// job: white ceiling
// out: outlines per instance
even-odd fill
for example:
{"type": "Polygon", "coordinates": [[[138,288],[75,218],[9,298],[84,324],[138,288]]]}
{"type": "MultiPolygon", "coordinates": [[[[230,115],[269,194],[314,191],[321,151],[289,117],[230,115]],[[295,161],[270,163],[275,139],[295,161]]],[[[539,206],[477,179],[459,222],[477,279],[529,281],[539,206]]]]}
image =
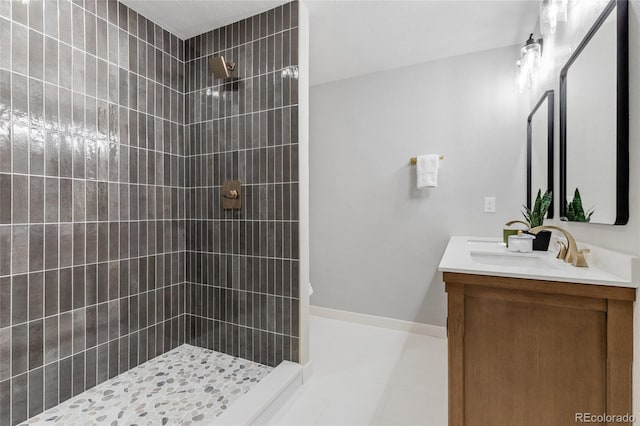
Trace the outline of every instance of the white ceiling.
{"type": "MultiPolygon", "coordinates": [[[[309,7],[310,23],[310,81],[315,85],[365,74],[392,69],[446,57],[523,43],[537,25],[539,0],[423,0],[419,1],[389,0],[302,0],[309,7]]],[[[265,0],[255,1],[233,0],[121,0],[127,5],[184,39],[194,36],[262,12],[286,2],[286,0],[265,0]]]]}
{"type": "Polygon", "coordinates": [[[536,26],[539,1],[453,1],[440,1],[312,1],[307,3],[310,11],[310,80],[313,85],[429,61],[435,59],[523,43],[536,26]]]}
{"type": "Polygon", "coordinates": [[[243,0],[120,0],[126,5],[181,38],[186,39],[235,22],[271,9],[287,2],[287,0],[255,0],[251,1],[243,0]]]}

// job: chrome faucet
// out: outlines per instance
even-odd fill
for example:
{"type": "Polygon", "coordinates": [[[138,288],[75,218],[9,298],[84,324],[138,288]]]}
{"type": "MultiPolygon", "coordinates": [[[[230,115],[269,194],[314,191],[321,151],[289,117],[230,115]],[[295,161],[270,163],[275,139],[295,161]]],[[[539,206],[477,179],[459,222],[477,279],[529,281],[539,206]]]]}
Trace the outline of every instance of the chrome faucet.
{"type": "MultiPolygon", "coordinates": [[[[572,235],[564,229],[553,225],[543,225],[530,229],[528,232],[535,235],[544,230],[555,230],[561,232],[567,240],[566,252],[564,255],[564,261],[572,264],[577,267],[588,267],[584,254],[589,253],[589,249],[582,250],[578,250],[577,243],[572,235]]],[[[558,258],[562,258],[562,247],[558,257],[558,258]]]]}

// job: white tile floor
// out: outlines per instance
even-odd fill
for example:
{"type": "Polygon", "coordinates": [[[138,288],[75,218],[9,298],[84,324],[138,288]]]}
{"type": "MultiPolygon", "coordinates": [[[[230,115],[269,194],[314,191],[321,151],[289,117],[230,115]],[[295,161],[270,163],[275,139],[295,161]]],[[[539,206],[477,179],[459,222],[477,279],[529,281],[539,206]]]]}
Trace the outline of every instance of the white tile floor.
{"type": "Polygon", "coordinates": [[[446,339],[437,338],[311,316],[311,354],[314,370],[313,376],[279,411],[271,420],[270,425],[415,425],[445,426],[447,422],[447,352],[446,339]]]}

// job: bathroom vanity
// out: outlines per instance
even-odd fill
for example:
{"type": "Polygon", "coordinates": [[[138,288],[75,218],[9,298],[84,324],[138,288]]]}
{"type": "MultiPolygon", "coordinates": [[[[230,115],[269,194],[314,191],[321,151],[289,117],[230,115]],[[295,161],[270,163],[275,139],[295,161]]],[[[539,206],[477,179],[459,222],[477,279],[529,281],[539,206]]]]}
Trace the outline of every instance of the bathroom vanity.
{"type": "Polygon", "coordinates": [[[495,239],[452,237],[440,265],[448,296],[449,394],[449,425],[561,425],[574,424],[581,413],[617,415],[631,414],[632,406],[633,306],[637,286],[631,278],[638,259],[596,249],[590,257],[594,265],[589,268],[577,268],[558,259],[551,252],[510,253],[495,239]]]}

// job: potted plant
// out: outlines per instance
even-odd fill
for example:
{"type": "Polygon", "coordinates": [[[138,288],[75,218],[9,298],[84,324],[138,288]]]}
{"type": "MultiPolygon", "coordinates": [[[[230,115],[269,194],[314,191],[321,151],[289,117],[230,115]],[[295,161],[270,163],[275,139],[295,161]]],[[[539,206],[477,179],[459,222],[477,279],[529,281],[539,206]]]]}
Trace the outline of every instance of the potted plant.
{"type": "Polygon", "coordinates": [[[586,211],[585,211],[583,207],[580,193],[577,187],[574,193],[574,199],[568,204],[565,200],[565,204],[566,216],[568,221],[579,222],[590,222],[591,217],[594,213],[594,209],[592,208],[586,211]]]}
{"type": "MultiPolygon", "coordinates": [[[[525,206],[524,207],[525,209],[522,213],[529,225],[530,229],[536,227],[543,225],[544,220],[546,216],[552,200],[552,192],[547,191],[543,196],[539,188],[537,196],[532,210],[525,206]]],[[[533,249],[539,251],[544,251],[548,250],[551,237],[551,231],[547,231],[545,230],[538,233],[533,243],[533,249]]]]}

